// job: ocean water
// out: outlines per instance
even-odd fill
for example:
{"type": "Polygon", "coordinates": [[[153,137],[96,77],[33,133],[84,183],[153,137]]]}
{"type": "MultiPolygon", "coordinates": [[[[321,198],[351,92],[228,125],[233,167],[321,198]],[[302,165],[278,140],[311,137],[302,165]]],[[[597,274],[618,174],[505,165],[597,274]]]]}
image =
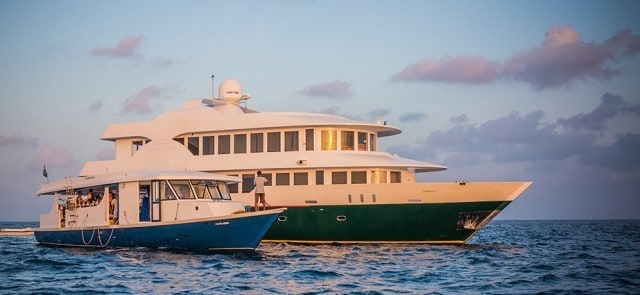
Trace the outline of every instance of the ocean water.
{"type": "MultiPolygon", "coordinates": [[[[126,249],[89,249],[44,247],[38,245],[33,236],[0,236],[0,293],[9,294],[32,293],[153,294],[178,293],[232,293],[255,294],[273,293],[296,294],[382,294],[415,293],[449,294],[453,293],[484,294],[507,294],[536,293],[559,294],[640,294],[640,220],[619,221],[492,221],[465,246],[404,244],[396,245],[299,245],[262,243],[255,252],[225,253],[200,253],[153,250],[144,248],[126,249]]],[[[37,223],[6,223],[0,223],[1,228],[37,227],[37,223]]]]}

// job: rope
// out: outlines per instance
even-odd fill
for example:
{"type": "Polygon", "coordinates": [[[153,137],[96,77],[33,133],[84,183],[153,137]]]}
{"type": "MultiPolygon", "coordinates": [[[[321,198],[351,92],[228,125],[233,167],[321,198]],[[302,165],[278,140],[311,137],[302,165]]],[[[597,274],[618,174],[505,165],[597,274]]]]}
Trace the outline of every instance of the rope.
{"type": "Polygon", "coordinates": [[[114,228],[112,228],[108,239],[106,243],[102,243],[100,229],[98,229],[98,239],[101,247],[105,247],[109,244],[112,237],[113,236],[114,228]]]}
{"type": "Polygon", "coordinates": [[[85,246],[91,243],[94,237],[95,233],[95,229],[96,228],[92,229],[92,234],[90,239],[89,242],[86,242],[84,235],[84,226],[88,217],[88,212],[83,220],[83,222],[80,226],[81,230],[82,240],[85,246]]]}

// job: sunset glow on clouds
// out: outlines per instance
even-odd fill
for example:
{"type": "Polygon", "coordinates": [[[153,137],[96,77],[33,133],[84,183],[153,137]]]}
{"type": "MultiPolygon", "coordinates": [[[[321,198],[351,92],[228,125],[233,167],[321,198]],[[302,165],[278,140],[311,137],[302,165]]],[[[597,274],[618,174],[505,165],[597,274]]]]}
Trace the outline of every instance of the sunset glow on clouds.
{"type": "Polygon", "coordinates": [[[393,81],[421,82],[435,82],[481,84],[490,83],[498,79],[521,81],[525,82],[537,89],[554,88],[568,85],[577,80],[605,80],[621,74],[621,70],[608,64],[619,60],[636,55],[640,48],[640,35],[633,35],[630,29],[623,30],[601,43],[585,43],[580,40],[579,34],[575,29],[565,26],[555,26],[548,30],[540,47],[509,57],[502,63],[491,61],[479,56],[468,56],[446,57],[438,60],[431,58],[425,58],[419,62],[408,66],[403,70],[391,76],[393,81]]]}
{"type": "Polygon", "coordinates": [[[301,94],[311,97],[338,98],[344,98],[348,97],[352,95],[351,84],[347,82],[339,80],[336,81],[311,85],[307,87],[300,91],[301,94]]]}
{"type": "Polygon", "coordinates": [[[122,39],[115,45],[111,47],[97,47],[91,51],[92,54],[99,57],[116,58],[142,59],[142,56],[137,51],[141,41],[143,40],[143,36],[127,36],[122,39]]]}

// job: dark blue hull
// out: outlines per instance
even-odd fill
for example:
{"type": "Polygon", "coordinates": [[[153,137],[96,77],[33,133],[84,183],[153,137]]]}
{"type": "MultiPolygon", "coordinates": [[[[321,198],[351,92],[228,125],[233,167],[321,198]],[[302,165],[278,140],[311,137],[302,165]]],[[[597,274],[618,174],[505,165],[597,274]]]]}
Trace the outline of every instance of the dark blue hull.
{"type": "Polygon", "coordinates": [[[251,250],[256,248],[281,211],[259,215],[251,214],[243,214],[222,218],[206,220],[179,221],[167,223],[151,223],[135,225],[120,225],[93,227],[81,229],[76,228],[48,229],[35,229],[34,234],[36,239],[40,244],[62,246],[97,247],[155,247],[182,249],[207,250],[251,250]]]}

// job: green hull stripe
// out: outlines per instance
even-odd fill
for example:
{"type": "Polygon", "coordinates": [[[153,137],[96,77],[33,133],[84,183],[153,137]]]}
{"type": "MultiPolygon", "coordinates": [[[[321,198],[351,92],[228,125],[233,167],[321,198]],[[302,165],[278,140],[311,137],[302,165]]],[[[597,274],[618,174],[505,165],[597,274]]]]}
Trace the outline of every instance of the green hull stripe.
{"type": "Polygon", "coordinates": [[[511,202],[497,202],[439,203],[425,204],[387,204],[365,205],[344,205],[293,207],[282,213],[263,239],[266,242],[317,243],[430,243],[463,244],[487,222],[511,202]]]}

